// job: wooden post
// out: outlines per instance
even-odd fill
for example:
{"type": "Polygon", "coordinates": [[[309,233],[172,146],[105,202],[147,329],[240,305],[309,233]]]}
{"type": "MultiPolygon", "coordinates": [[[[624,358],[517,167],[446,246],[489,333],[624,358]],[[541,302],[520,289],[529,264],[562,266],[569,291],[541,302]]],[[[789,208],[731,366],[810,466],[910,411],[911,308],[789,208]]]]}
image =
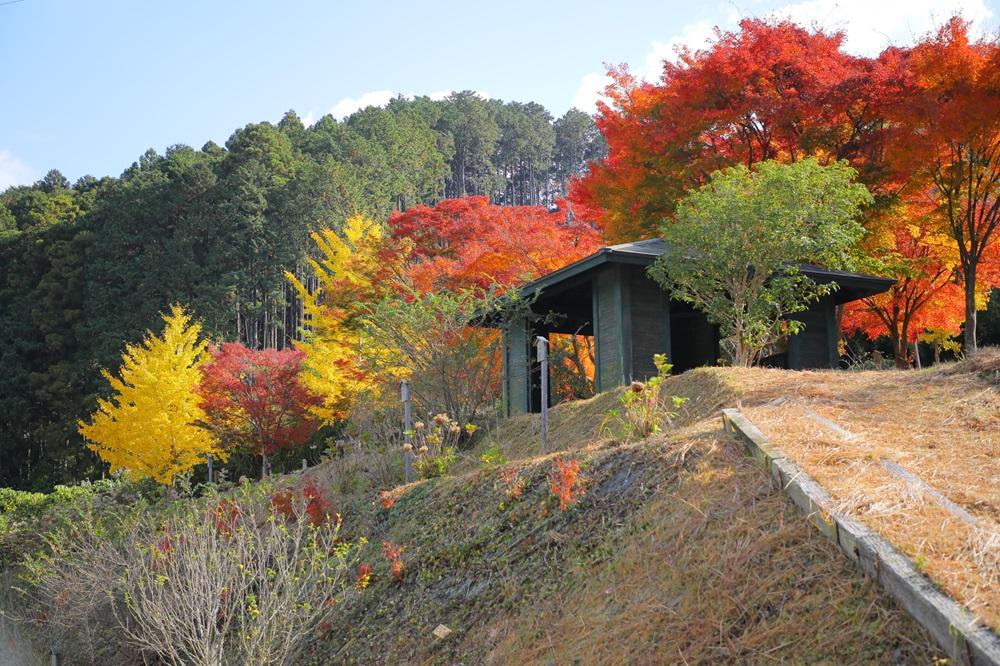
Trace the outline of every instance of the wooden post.
{"type": "Polygon", "coordinates": [[[62,663],[61,654],[53,648],[50,653],[50,662],[51,666],[61,666],[62,663]]]}
{"type": "Polygon", "coordinates": [[[207,464],[208,484],[213,484],[213,456],[209,453],[207,456],[207,464]]]}
{"type": "Polygon", "coordinates": [[[404,475],[406,483],[413,480],[413,466],[414,454],[412,450],[412,408],[410,392],[408,381],[403,380],[401,384],[401,398],[403,406],[403,421],[404,443],[411,446],[404,448],[404,475]]]}
{"type": "Polygon", "coordinates": [[[541,444],[543,453],[547,450],[548,430],[548,384],[549,380],[548,373],[548,340],[542,336],[536,336],[537,350],[537,354],[540,365],[540,399],[541,421],[541,444]]]}

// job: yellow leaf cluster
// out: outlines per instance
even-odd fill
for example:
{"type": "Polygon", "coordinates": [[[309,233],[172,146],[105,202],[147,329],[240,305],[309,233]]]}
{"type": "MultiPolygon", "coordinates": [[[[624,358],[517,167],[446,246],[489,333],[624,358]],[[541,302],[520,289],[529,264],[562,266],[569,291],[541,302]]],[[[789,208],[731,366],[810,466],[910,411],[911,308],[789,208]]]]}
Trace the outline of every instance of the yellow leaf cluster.
{"type": "Polygon", "coordinates": [[[402,275],[406,249],[389,238],[380,224],[362,216],[355,216],[346,221],[342,231],[325,229],[311,234],[319,252],[319,259],[309,261],[319,288],[311,292],[294,274],[285,273],[303,303],[306,326],[302,340],[295,345],[306,353],[302,380],[307,388],[324,399],[322,406],[314,410],[316,417],[329,421],[344,418],[360,394],[377,390],[378,380],[370,370],[369,360],[379,354],[378,343],[367,334],[363,320],[367,307],[385,296],[402,275]]]}
{"type": "Polygon", "coordinates": [[[115,392],[110,400],[100,399],[90,422],[78,421],[78,430],[88,441],[88,447],[110,465],[112,473],[122,469],[131,479],[152,478],[163,484],[170,484],[176,476],[205,461],[206,454],[212,454],[224,460],[226,456],[211,433],[197,424],[205,420],[196,390],[201,377],[199,368],[206,360],[206,342],[199,339],[201,328],[182,307],[174,305],[164,319],[165,327],[161,337],[149,332],[141,344],[127,346],[122,356],[122,364],[117,377],[103,368],[102,373],[115,392]]]}

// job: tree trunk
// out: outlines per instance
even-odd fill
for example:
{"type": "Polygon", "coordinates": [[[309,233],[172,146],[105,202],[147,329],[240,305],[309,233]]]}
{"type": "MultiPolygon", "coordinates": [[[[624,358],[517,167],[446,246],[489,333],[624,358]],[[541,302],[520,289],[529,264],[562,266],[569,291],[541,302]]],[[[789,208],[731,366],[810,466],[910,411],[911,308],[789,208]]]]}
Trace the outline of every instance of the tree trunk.
{"type": "Polygon", "coordinates": [[[976,285],[976,264],[971,264],[964,270],[965,304],[965,311],[966,316],[964,334],[964,350],[967,355],[973,355],[977,352],[976,323],[977,317],[975,297],[976,285]]]}
{"type": "Polygon", "coordinates": [[[904,337],[897,336],[893,336],[892,340],[895,365],[896,369],[909,369],[910,365],[909,360],[908,345],[904,337]]]}

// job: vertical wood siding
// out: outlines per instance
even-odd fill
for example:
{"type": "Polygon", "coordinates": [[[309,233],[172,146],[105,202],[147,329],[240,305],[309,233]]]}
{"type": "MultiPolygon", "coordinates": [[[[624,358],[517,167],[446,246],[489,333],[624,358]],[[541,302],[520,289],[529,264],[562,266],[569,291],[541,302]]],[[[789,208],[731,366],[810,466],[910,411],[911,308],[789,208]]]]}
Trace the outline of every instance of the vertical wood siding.
{"type": "Polygon", "coordinates": [[[631,379],[644,380],[656,375],[657,371],[653,362],[653,355],[661,353],[670,353],[670,308],[668,295],[658,284],[648,277],[644,266],[628,266],[628,287],[630,292],[631,344],[631,379]]]}

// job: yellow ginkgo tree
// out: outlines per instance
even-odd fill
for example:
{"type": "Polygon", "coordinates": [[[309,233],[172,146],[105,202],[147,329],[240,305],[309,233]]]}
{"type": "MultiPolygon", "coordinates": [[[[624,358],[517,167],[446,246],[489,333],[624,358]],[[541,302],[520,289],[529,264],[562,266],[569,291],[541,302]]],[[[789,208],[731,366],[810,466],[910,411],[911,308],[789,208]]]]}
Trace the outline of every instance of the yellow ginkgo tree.
{"type": "Polygon", "coordinates": [[[314,410],[317,417],[329,421],[345,417],[358,394],[375,389],[380,379],[373,375],[367,361],[378,354],[381,343],[367,334],[364,319],[370,304],[379,301],[399,285],[408,248],[390,237],[379,223],[362,216],[355,216],[346,221],[342,230],[324,229],[311,235],[319,251],[317,260],[309,260],[319,288],[310,290],[290,272],[285,274],[302,300],[307,327],[303,339],[295,345],[306,353],[302,381],[311,392],[323,397],[322,405],[314,410]]]}
{"type": "Polygon", "coordinates": [[[127,346],[122,356],[122,365],[116,377],[104,368],[101,373],[110,383],[115,394],[109,399],[100,399],[90,422],[78,421],[78,427],[91,449],[110,465],[112,473],[121,469],[131,479],[152,478],[163,484],[171,484],[176,476],[205,461],[209,453],[224,460],[226,455],[210,432],[197,424],[205,420],[196,389],[201,379],[201,366],[207,359],[207,342],[200,339],[201,327],[181,306],[174,305],[164,319],[165,327],[160,337],[149,331],[141,344],[127,346]]]}

